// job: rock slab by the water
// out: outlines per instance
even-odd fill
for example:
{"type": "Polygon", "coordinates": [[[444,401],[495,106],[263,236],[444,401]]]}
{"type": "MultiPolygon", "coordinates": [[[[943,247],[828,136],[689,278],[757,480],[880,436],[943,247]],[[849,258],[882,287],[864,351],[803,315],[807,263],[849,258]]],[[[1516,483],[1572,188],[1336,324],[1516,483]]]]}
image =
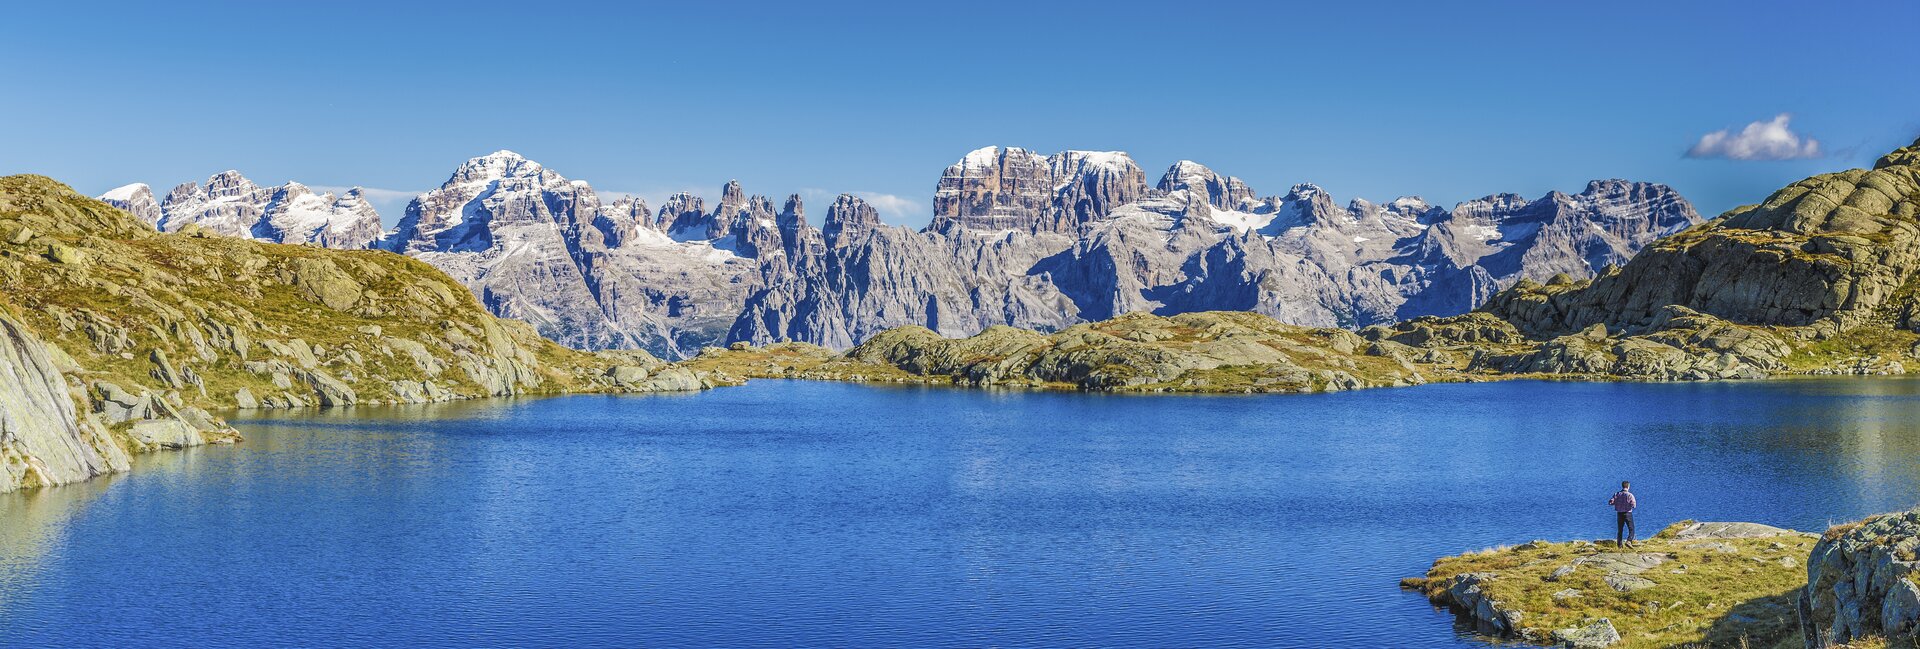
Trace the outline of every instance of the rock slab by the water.
{"type": "Polygon", "coordinates": [[[1724,645],[1747,637],[1765,647],[1778,640],[1796,638],[1791,594],[1801,581],[1793,556],[1801,556],[1814,544],[1809,535],[1764,525],[1683,521],[1628,550],[1615,549],[1610,542],[1527,543],[1438,559],[1425,577],[1403,580],[1403,587],[1423,592],[1436,604],[1450,608],[1484,635],[1568,647],[1724,645]]]}
{"type": "Polygon", "coordinates": [[[59,370],[47,345],[13,319],[0,312],[0,493],[28,487],[68,483],[127,469],[128,455],[99,428],[83,426],[63,375],[59,370]]]}

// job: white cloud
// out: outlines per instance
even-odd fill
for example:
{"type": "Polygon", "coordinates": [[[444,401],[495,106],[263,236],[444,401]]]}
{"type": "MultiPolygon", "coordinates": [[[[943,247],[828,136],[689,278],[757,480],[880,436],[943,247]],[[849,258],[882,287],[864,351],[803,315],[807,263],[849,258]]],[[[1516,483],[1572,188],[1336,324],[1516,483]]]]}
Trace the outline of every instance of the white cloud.
{"type": "Polygon", "coordinates": [[[896,224],[911,223],[925,220],[928,210],[918,201],[896,195],[876,192],[856,192],[854,193],[875,208],[885,221],[896,224]]]}
{"type": "MultiPolygon", "coordinates": [[[[849,193],[863,200],[876,210],[884,222],[896,225],[923,225],[930,217],[929,209],[917,201],[896,195],[878,192],[854,191],[849,193]]],[[[839,193],[816,188],[803,188],[800,193],[805,201],[820,211],[815,213],[813,220],[817,223],[825,214],[825,206],[832,203],[839,193]]]]}
{"type": "Polygon", "coordinates": [[[1821,157],[1823,153],[1817,140],[1793,132],[1789,126],[1790,114],[1782,113],[1769,120],[1752,122],[1735,134],[1730,128],[1705,134],[1685,153],[1688,158],[1722,158],[1736,160],[1783,160],[1821,157]]]}

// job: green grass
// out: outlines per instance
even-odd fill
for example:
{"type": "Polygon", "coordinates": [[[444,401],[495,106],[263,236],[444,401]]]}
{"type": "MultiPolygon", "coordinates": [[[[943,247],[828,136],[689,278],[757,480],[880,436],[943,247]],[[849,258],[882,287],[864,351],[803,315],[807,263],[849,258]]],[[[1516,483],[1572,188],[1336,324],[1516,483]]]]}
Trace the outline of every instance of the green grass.
{"type": "Polygon", "coordinates": [[[1799,373],[1838,368],[1847,369],[1861,362],[1879,358],[1882,363],[1896,361],[1904,366],[1917,362],[1911,351],[1920,343],[1920,335],[1913,332],[1876,326],[1862,326],[1843,332],[1835,337],[1802,345],[1784,360],[1790,371],[1799,373]]]}
{"type": "Polygon", "coordinates": [[[1406,580],[1402,585],[1434,596],[1449,577],[1470,572],[1490,572],[1498,575],[1485,587],[1489,595],[1504,607],[1524,611],[1523,624],[1545,636],[1554,630],[1583,626],[1598,618],[1609,618],[1622,635],[1622,648],[1706,646],[1721,647],[1770,647],[1786,639],[1798,644],[1798,624],[1793,603],[1805,581],[1804,561],[1816,539],[1802,536],[1675,542],[1670,529],[1626,551],[1668,553],[1668,561],[1641,574],[1658,585],[1629,593],[1616,592],[1602,580],[1602,572],[1586,566],[1554,582],[1546,579],[1553,571],[1579,557],[1614,551],[1612,544],[1540,543],[1527,546],[1497,548],[1439,559],[1425,577],[1406,580]],[[1570,588],[1582,592],[1579,598],[1554,599],[1551,594],[1570,588]],[[1711,541],[1736,548],[1738,553],[1725,553],[1702,546],[1711,541]],[[1782,564],[1781,559],[1793,559],[1793,565],[1782,564]]]}

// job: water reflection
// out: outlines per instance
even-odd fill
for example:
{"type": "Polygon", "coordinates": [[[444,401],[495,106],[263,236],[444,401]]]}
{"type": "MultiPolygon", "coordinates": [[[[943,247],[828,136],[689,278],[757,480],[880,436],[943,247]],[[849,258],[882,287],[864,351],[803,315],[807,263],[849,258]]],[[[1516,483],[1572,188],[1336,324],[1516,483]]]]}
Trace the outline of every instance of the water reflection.
{"type": "Polygon", "coordinates": [[[78,516],[121,476],[109,475],[84,484],[48,489],[39,489],[0,495],[0,618],[9,617],[22,602],[31,598],[35,588],[43,579],[45,563],[55,559],[67,540],[65,536],[69,521],[78,516]]]}

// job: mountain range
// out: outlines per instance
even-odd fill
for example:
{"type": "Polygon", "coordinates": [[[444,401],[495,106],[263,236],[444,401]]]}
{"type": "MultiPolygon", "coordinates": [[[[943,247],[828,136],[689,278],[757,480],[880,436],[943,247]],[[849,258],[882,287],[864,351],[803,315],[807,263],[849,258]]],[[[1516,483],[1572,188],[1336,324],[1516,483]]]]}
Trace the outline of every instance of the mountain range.
{"type": "Polygon", "coordinates": [[[158,201],[146,184],[127,185],[99,197],[165,232],[194,228],[218,234],[337,248],[379,248],[418,258],[454,276],[496,315],[527,321],[552,340],[581,349],[643,349],[668,358],[685,358],[712,344],[799,341],[845,350],[889,328],[918,324],[945,336],[968,336],[1000,324],[1048,332],[1137,311],[1163,315],[1214,310],[1254,311],[1294,325],[1350,328],[1468,312],[1516,281],[1593,278],[1654,240],[1703,221],[1690,204],[1667,185],[1599,179],[1573,195],[1555,191],[1535,200],[1501,193],[1443,208],[1411,196],[1380,203],[1356,199],[1343,204],[1310,183],[1264,198],[1242,181],[1188,160],[1173,164],[1153,185],[1133,158],[1122,152],[1067,151],[1045,156],[1021,148],[987,147],[970,152],[943,172],[936,185],[931,223],[921,230],[884,224],[873,207],[854,195],[837,196],[816,228],[797,194],[777,203],[729,181],[713,206],[690,192],[671,195],[657,210],[636,198],[603,201],[588,182],[570,179],[508,150],[465,161],[440,187],[416,196],[394,230],[381,232],[379,217],[357,188],[342,195],[316,194],[300,183],[261,188],[234,170],[176,187],[158,201]]]}

